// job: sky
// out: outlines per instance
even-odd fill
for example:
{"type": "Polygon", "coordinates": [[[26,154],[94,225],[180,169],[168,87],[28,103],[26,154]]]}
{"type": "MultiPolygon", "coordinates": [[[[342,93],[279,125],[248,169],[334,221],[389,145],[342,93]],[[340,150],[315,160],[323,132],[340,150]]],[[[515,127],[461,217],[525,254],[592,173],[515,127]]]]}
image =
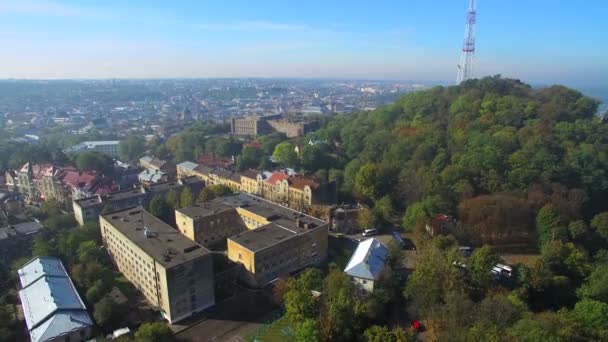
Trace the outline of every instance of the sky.
{"type": "MultiPolygon", "coordinates": [[[[282,77],[408,80],[424,82],[454,82],[462,46],[468,0],[348,0],[267,1],[263,0],[172,1],[138,0],[120,1],[0,0],[0,78],[54,79],[59,78],[174,78],[223,77],[282,77]]],[[[473,73],[476,77],[498,74],[536,84],[559,83],[576,86],[603,86],[608,75],[608,0],[478,0],[476,50],[473,73]]]]}

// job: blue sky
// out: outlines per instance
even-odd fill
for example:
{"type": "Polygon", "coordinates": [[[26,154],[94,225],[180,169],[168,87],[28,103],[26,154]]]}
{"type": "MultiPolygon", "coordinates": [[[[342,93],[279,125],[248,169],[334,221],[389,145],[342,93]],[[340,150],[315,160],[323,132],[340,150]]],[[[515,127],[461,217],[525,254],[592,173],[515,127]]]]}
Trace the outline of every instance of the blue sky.
{"type": "MultiPolygon", "coordinates": [[[[463,36],[467,0],[334,1],[330,0],[282,1],[138,1],[59,1],[31,0],[9,1],[0,0],[0,78],[257,77],[305,77],[379,79],[396,79],[449,82],[455,79],[463,36]]],[[[608,77],[608,4],[605,0],[565,1],[553,0],[478,0],[477,47],[474,74],[480,76],[497,73],[535,83],[563,83],[571,85],[602,85],[608,77]]]]}

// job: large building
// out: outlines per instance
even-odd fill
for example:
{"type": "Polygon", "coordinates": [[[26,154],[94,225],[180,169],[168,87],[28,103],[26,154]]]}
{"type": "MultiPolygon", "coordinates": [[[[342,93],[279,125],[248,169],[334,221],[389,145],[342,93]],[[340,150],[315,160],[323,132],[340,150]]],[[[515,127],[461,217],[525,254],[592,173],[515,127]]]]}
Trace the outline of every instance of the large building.
{"type": "Polygon", "coordinates": [[[243,265],[245,270],[243,280],[253,286],[263,286],[280,276],[288,274],[309,266],[316,265],[324,261],[327,255],[328,233],[328,223],[304,214],[248,194],[241,193],[234,195],[218,198],[193,207],[176,210],[176,222],[181,233],[201,244],[208,245],[227,239],[228,258],[243,265]]]}
{"type": "Polygon", "coordinates": [[[311,122],[298,120],[282,119],[277,120],[269,120],[268,122],[271,127],[278,132],[285,134],[289,138],[291,138],[303,136],[311,132],[317,128],[317,122],[311,122]]]}
{"type": "Polygon", "coordinates": [[[78,153],[86,151],[95,151],[109,156],[115,158],[118,156],[118,148],[120,141],[86,141],[70,147],[66,149],[64,149],[64,153],[69,154],[78,153]]]}
{"type": "Polygon", "coordinates": [[[135,207],[100,216],[100,225],[104,245],[121,273],[146,297],[147,301],[159,309],[163,317],[172,324],[214,305],[215,301],[213,265],[212,256],[208,250],[180,234],[173,228],[150,214],[140,207],[135,207]]]}
{"type": "Polygon", "coordinates": [[[249,116],[238,118],[231,118],[231,133],[236,135],[255,136],[259,135],[268,134],[272,132],[272,128],[269,123],[268,120],[280,119],[282,115],[278,115],[254,116],[249,116]]]}
{"type": "Polygon", "coordinates": [[[197,177],[187,177],[181,179],[151,184],[144,184],[137,188],[115,192],[105,195],[99,195],[80,199],[72,201],[75,220],[81,225],[91,221],[96,221],[99,215],[105,207],[109,210],[116,210],[136,206],[147,206],[154,196],[160,196],[164,197],[172,190],[176,192],[181,192],[185,187],[189,187],[195,197],[203,187],[203,183],[197,177]]]}
{"type": "Polygon", "coordinates": [[[283,171],[268,172],[260,172],[253,170],[246,170],[239,172],[232,169],[218,168],[213,168],[190,162],[184,162],[177,165],[177,171],[178,177],[194,176],[204,181],[206,186],[221,184],[228,186],[234,191],[239,191],[256,195],[270,201],[288,206],[293,209],[301,211],[307,211],[316,205],[328,205],[335,204],[337,200],[337,182],[321,182],[314,177],[308,175],[287,173],[283,171]]]}
{"type": "Polygon", "coordinates": [[[17,271],[22,288],[19,294],[28,331],[32,342],[53,341],[86,341],[93,338],[94,325],[83,302],[80,297],[60,260],[56,258],[46,257],[39,257],[30,261],[17,271]]]}

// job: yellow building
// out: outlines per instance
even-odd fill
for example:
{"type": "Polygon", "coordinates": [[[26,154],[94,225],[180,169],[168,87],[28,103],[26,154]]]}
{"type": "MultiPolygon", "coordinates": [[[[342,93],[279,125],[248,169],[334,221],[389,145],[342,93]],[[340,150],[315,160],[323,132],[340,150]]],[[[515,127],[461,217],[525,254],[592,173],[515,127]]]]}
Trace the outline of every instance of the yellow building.
{"type": "Polygon", "coordinates": [[[99,216],[104,245],[121,273],[142,293],[151,304],[158,308],[165,319],[172,323],[176,322],[214,305],[214,281],[212,256],[207,249],[193,242],[166,224],[139,207],[135,207],[99,216]]]}
{"type": "Polygon", "coordinates": [[[252,286],[263,286],[280,276],[288,274],[308,266],[316,265],[324,261],[327,254],[328,232],[328,223],[304,214],[248,194],[241,193],[235,195],[218,198],[193,207],[176,210],[176,222],[181,233],[201,244],[208,245],[227,239],[228,259],[243,264],[246,271],[242,279],[252,286]]]}

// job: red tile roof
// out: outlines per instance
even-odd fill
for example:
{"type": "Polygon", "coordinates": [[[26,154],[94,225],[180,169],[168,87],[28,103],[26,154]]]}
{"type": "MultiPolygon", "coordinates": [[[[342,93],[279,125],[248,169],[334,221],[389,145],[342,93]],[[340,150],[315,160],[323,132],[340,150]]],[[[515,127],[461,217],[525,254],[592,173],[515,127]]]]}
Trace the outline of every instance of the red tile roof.
{"type": "Polygon", "coordinates": [[[270,176],[266,182],[269,184],[274,185],[279,181],[281,181],[289,178],[288,174],[284,172],[278,171],[276,172],[275,172],[270,176]]]}

